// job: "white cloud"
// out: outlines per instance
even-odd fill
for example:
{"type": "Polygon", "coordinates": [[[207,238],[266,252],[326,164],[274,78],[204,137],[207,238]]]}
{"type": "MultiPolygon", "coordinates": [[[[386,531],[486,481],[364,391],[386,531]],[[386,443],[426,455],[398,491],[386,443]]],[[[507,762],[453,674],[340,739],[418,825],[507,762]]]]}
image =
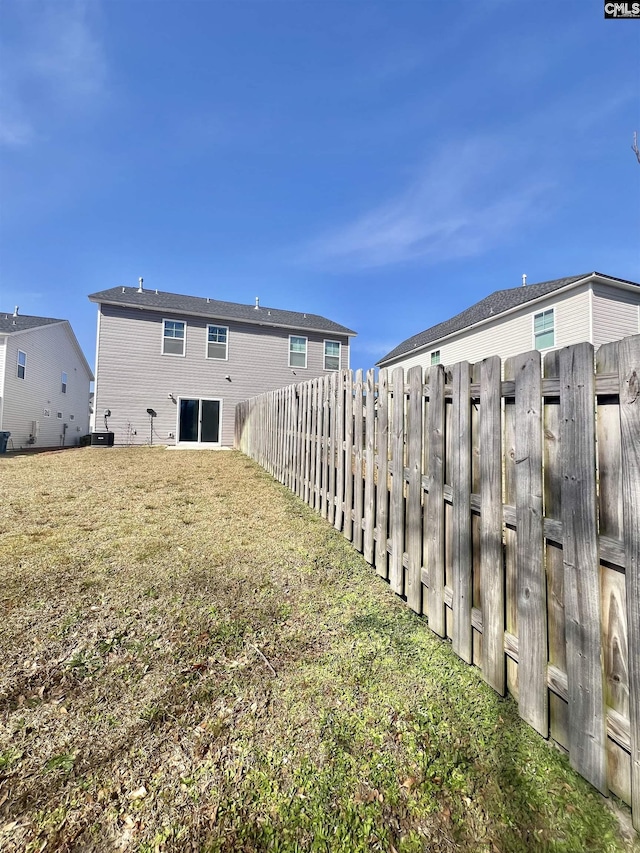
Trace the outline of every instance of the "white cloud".
{"type": "Polygon", "coordinates": [[[439,153],[405,191],[335,231],[313,241],[302,253],[302,260],[333,267],[364,268],[378,267],[410,261],[419,258],[432,262],[480,254],[507,238],[511,232],[539,216],[551,183],[533,177],[525,168],[518,147],[486,138],[478,138],[464,143],[452,143],[439,153]]]}
{"type": "Polygon", "coordinates": [[[0,143],[12,147],[29,144],[41,135],[47,122],[58,116],[66,120],[96,106],[96,97],[105,91],[107,68],[103,48],[97,35],[96,16],[98,5],[80,0],[64,0],[54,3],[46,2],[12,3],[5,6],[5,24],[0,46],[3,56],[0,68],[0,143]]]}

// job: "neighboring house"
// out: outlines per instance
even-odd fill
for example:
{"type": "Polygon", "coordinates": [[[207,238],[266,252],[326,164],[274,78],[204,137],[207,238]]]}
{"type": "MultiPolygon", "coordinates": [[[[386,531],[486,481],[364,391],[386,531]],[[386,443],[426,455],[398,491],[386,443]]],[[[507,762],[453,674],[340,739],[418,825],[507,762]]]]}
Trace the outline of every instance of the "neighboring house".
{"type": "Polygon", "coordinates": [[[138,288],[117,287],[90,295],[90,301],[99,304],[94,408],[96,430],[106,427],[115,433],[115,444],[155,443],[188,447],[233,446],[236,403],[261,393],[349,367],[349,340],[356,332],[321,316],[259,306],[257,298],[255,306],[142,289],[142,282],[138,288]]]}
{"type": "Polygon", "coordinates": [[[0,430],[11,432],[8,448],[75,446],[89,430],[89,403],[90,385],[93,375],[70,325],[67,320],[20,315],[17,306],[13,314],[0,313],[0,430]]]}
{"type": "Polygon", "coordinates": [[[377,366],[392,369],[399,366],[407,369],[415,365],[426,367],[436,363],[451,364],[465,360],[473,363],[497,354],[503,359],[534,349],[544,352],[586,341],[598,346],[640,332],[640,284],[593,272],[587,274],[497,291],[455,316],[407,339],[380,360],[377,366]]]}

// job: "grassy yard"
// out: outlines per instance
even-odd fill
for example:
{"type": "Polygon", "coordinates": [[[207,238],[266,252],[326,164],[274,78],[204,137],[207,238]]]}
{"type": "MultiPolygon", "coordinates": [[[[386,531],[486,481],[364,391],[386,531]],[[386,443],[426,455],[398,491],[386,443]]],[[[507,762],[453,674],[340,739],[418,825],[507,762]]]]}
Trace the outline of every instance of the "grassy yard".
{"type": "Polygon", "coordinates": [[[237,453],[169,452],[159,448],[120,450],[89,448],[61,453],[0,458],[0,849],[4,851],[96,850],[159,851],[448,851],[618,851],[633,847],[607,803],[569,769],[567,759],[520,722],[513,702],[498,697],[413,615],[341,536],[251,462],[237,453]]]}

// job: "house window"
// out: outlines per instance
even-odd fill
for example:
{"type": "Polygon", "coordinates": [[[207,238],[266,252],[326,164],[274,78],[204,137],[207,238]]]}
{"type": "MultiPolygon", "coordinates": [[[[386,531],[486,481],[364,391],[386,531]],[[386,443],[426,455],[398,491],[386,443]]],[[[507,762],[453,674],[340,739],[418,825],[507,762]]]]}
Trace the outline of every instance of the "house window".
{"type": "Polygon", "coordinates": [[[324,340],[324,370],[340,370],[340,342],[338,341],[324,340]]]}
{"type": "Polygon", "coordinates": [[[67,389],[67,374],[66,372],[62,372],[61,377],[61,392],[66,395],[67,389]]]}
{"type": "Polygon", "coordinates": [[[185,327],[186,325],[184,321],[163,320],[163,354],[185,355],[185,327]]]}
{"type": "Polygon", "coordinates": [[[441,355],[440,350],[431,351],[430,362],[431,365],[436,365],[441,363],[441,355]]]}
{"type": "Polygon", "coordinates": [[[554,317],[554,309],[550,309],[534,315],[534,341],[536,350],[542,350],[555,346],[554,317]]]}
{"type": "Polygon", "coordinates": [[[27,357],[25,352],[18,350],[17,359],[17,378],[21,379],[25,379],[26,367],[26,363],[27,357]]]}
{"type": "Polygon", "coordinates": [[[306,368],[307,364],[307,337],[291,336],[289,338],[289,367],[297,367],[306,368]]]}
{"type": "Polygon", "coordinates": [[[228,327],[224,327],[212,325],[207,325],[207,358],[212,359],[217,359],[226,360],[228,356],[228,327]]]}

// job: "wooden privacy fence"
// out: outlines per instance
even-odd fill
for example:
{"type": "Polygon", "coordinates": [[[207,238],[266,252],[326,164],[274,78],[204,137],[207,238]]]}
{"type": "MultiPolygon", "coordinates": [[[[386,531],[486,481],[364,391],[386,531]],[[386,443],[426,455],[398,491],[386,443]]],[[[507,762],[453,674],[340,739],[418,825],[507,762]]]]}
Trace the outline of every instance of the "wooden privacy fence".
{"type": "Polygon", "coordinates": [[[584,343],[545,355],[532,351],[506,360],[502,380],[500,358],[442,367],[381,370],[376,384],[374,371],[344,371],[261,395],[237,406],[235,444],[339,529],[416,612],[425,615],[433,632],[451,639],[454,651],[466,662],[477,665],[488,683],[499,693],[511,692],[523,718],[545,737],[551,737],[568,751],[572,766],[604,794],[611,791],[632,806],[634,825],[640,830],[640,335],[598,349],[584,343]]]}

